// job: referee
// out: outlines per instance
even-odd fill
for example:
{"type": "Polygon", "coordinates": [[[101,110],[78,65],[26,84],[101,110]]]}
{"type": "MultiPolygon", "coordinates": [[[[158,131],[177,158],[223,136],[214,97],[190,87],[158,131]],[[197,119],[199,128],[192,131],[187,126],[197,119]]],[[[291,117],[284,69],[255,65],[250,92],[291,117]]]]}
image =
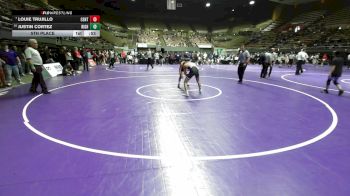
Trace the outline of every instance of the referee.
{"type": "Polygon", "coordinates": [[[303,50],[305,49],[301,49],[301,51],[297,54],[296,59],[297,57],[297,64],[296,71],[295,75],[299,75],[304,72],[303,71],[302,65],[306,63],[308,58],[309,58],[307,53],[303,50]]]}
{"type": "Polygon", "coordinates": [[[25,50],[25,55],[28,63],[33,73],[33,77],[31,87],[29,91],[32,93],[37,93],[37,88],[39,84],[40,84],[42,91],[43,94],[51,94],[48,90],[42,74],[42,68],[43,62],[39,52],[36,49],[38,48],[38,44],[36,39],[29,39],[28,43],[29,47],[25,50]]]}
{"type": "Polygon", "coordinates": [[[242,45],[240,49],[240,53],[238,55],[238,59],[239,63],[238,68],[238,73],[239,79],[238,84],[242,84],[244,73],[248,64],[250,60],[250,53],[246,50],[244,45],[242,45]]]}

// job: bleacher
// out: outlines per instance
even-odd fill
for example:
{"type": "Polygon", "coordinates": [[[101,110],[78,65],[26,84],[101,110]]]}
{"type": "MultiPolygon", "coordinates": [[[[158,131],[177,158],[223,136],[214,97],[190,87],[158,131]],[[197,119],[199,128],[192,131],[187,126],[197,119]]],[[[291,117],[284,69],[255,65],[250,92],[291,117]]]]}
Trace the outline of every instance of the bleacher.
{"type": "Polygon", "coordinates": [[[341,29],[335,28],[333,29],[327,29],[328,32],[327,36],[322,37],[322,38],[317,40],[311,47],[316,48],[326,48],[330,49],[337,48],[350,48],[350,29],[341,29]]]}
{"type": "Polygon", "coordinates": [[[233,33],[229,33],[225,32],[227,33],[217,33],[212,36],[211,42],[214,46],[224,48],[232,48],[230,49],[238,48],[247,41],[247,36],[243,36],[238,34],[233,33]]]}
{"type": "Polygon", "coordinates": [[[166,29],[166,25],[163,23],[152,21],[145,21],[145,28],[147,29],[156,30],[163,29],[161,30],[166,29]]]}
{"type": "Polygon", "coordinates": [[[271,47],[275,42],[276,38],[279,33],[277,32],[257,32],[252,35],[246,45],[247,48],[265,49],[271,47]]]}
{"type": "Polygon", "coordinates": [[[317,11],[313,11],[302,14],[296,17],[289,22],[291,24],[303,24],[303,26],[308,26],[319,20],[324,17],[324,15],[328,12],[324,10],[315,10],[317,11]]]}
{"type": "Polygon", "coordinates": [[[200,44],[210,44],[210,43],[207,38],[206,36],[207,34],[198,33],[192,32],[193,33],[189,33],[188,36],[190,42],[192,46],[196,46],[200,44]]]}
{"type": "Polygon", "coordinates": [[[1,3],[0,10],[0,29],[6,30],[10,31],[12,29],[12,25],[11,12],[10,2],[4,0],[0,0],[0,5],[1,3]]]}
{"type": "Polygon", "coordinates": [[[130,19],[127,21],[126,22],[127,29],[132,30],[140,31],[141,30],[141,26],[140,21],[139,21],[135,19],[130,19]]]}
{"type": "Polygon", "coordinates": [[[255,31],[256,29],[256,27],[254,25],[250,24],[242,24],[244,25],[239,25],[235,26],[230,29],[230,32],[235,33],[247,31],[255,31]]]}
{"type": "MultiPolygon", "coordinates": [[[[311,11],[300,15],[287,22],[268,20],[262,22],[256,25],[248,24],[242,24],[231,27],[222,27],[210,33],[205,25],[177,23],[173,23],[169,24],[155,21],[142,21],[138,19],[129,19],[123,23],[123,26],[109,22],[103,22],[101,34],[101,38],[90,39],[72,38],[62,38],[65,40],[89,45],[94,44],[111,45],[135,47],[136,42],[146,43],[163,46],[178,47],[196,47],[200,44],[211,44],[216,47],[235,48],[242,44],[246,44],[247,48],[256,49],[266,49],[272,47],[284,49],[293,48],[297,48],[302,46],[317,47],[346,47],[350,46],[349,40],[350,16],[350,7],[346,7],[332,13],[322,10],[311,11]],[[301,25],[302,29],[298,32],[294,32],[295,25],[301,25]]],[[[35,5],[23,0],[18,0],[10,1],[0,0],[1,5],[0,10],[0,28],[7,31],[12,30],[12,25],[11,10],[22,9],[39,9],[41,5],[35,5]]],[[[48,9],[53,10],[57,8],[46,4],[48,9]]]]}
{"type": "Polygon", "coordinates": [[[338,30],[338,27],[342,27],[343,29],[347,29],[350,22],[350,8],[344,8],[332,14],[326,15],[330,13],[324,10],[318,10],[305,13],[296,17],[275,29],[275,32],[266,32],[265,28],[262,32],[255,33],[250,37],[248,42],[246,43],[248,48],[261,49],[265,48],[265,49],[273,47],[283,49],[290,49],[308,46],[309,47],[345,47],[349,46],[348,42],[349,34],[347,30],[338,30]],[[301,28],[299,32],[295,32],[295,27],[299,25],[301,28]],[[332,28],[334,32],[326,29],[328,28],[332,28]]]}
{"type": "Polygon", "coordinates": [[[325,23],[327,28],[332,28],[342,26],[342,28],[350,28],[350,7],[346,7],[342,9],[329,16],[324,19],[324,23],[325,23]]]}
{"type": "Polygon", "coordinates": [[[11,19],[8,17],[4,15],[2,15],[3,13],[2,14],[0,10],[0,29],[2,29],[10,31],[12,28],[11,19]]]}
{"type": "Polygon", "coordinates": [[[146,43],[154,45],[160,45],[161,43],[161,41],[157,32],[158,31],[147,29],[145,30],[144,30],[140,32],[139,32],[138,36],[138,40],[136,40],[140,43],[146,43]]]}
{"type": "Polygon", "coordinates": [[[264,32],[269,32],[275,29],[284,23],[284,21],[280,20],[276,20],[278,21],[272,21],[272,22],[260,31],[264,32]]]}
{"type": "Polygon", "coordinates": [[[185,24],[177,23],[174,23],[170,24],[172,30],[179,31],[190,31],[192,30],[190,26],[191,25],[185,24]]]}
{"type": "Polygon", "coordinates": [[[183,31],[172,31],[168,32],[165,32],[163,35],[164,40],[166,44],[166,46],[175,47],[188,47],[187,33],[183,31]]]}

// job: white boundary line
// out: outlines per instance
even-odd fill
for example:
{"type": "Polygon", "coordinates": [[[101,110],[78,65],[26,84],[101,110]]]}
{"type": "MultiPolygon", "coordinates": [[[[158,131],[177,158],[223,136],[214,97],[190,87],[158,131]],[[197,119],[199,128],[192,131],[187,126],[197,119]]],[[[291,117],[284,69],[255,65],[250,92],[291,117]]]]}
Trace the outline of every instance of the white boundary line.
{"type": "MultiPolygon", "coordinates": [[[[324,132],[317,136],[313,138],[306,141],[289,146],[276,149],[252,153],[238,154],[231,155],[213,156],[201,156],[187,157],[194,161],[226,160],[231,159],[236,159],[256,157],[270,155],[284,152],[293,150],[307,146],[312,144],[321,140],[333,132],[336,127],[338,123],[338,118],[336,113],[332,107],[322,100],[316,97],[301,91],[287,87],[282,86],[273,84],[250,80],[244,80],[247,82],[257,83],[280,88],[288,90],[304,95],[313,99],[319,102],[328,109],[332,116],[332,122],[328,128],[324,132]]],[[[41,132],[31,125],[29,120],[27,116],[27,111],[30,104],[42,95],[40,94],[33,98],[28,102],[25,105],[22,111],[22,116],[24,121],[24,125],[34,133],[50,141],[69,147],[80,150],[100,154],[128,158],[132,158],[154,160],[158,160],[169,159],[169,157],[156,156],[121,153],[91,148],[78,145],[63,141],[50,136],[45,134],[41,132]]],[[[118,79],[135,78],[150,77],[148,76],[132,76],[128,77],[119,77],[102,79],[86,81],[64,86],[51,90],[52,91],[69,87],[81,84],[102,81],[118,79]]],[[[222,77],[202,76],[202,77],[218,79],[236,80],[238,79],[232,78],[222,77]]],[[[169,75],[156,75],[159,76],[165,76],[169,77],[169,75]]],[[[170,158],[176,158],[175,156],[170,158]]]]}
{"type": "MultiPolygon", "coordinates": [[[[164,73],[173,73],[177,71],[178,70],[172,69],[174,70],[157,70],[152,72],[153,69],[147,70],[146,71],[146,67],[145,65],[145,70],[143,71],[123,71],[114,69],[110,69],[107,67],[104,69],[111,72],[131,73],[155,73],[153,72],[161,74],[164,73]]],[[[115,67],[118,68],[118,67],[119,66],[115,67]]],[[[122,64],[121,66],[123,66],[122,64]]],[[[140,68],[139,66],[138,68],[140,68]]],[[[172,68],[171,66],[170,68],[172,68]]]]}
{"type": "Polygon", "coordinates": [[[203,84],[200,85],[205,86],[215,89],[219,92],[215,95],[203,98],[188,98],[190,97],[183,99],[173,99],[169,98],[155,97],[147,95],[144,94],[140,92],[141,89],[146,87],[158,85],[162,85],[166,84],[166,85],[170,84],[177,85],[176,83],[161,83],[157,84],[156,83],[152,84],[146,85],[140,87],[136,89],[136,93],[141,96],[144,97],[159,100],[176,101],[196,101],[207,100],[215,98],[221,95],[222,93],[222,91],[218,88],[209,85],[203,84]]]}
{"type": "MultiPolygon", "coordinates": [[[[237,69],[227,69],[223,68],[215,67],[213,66],[220,66],[218,65],[211,65],[211,68],[214,69],[222,70],[231,71],[237,71],[237,69]]],[[[275,69],[271,72],[282,73],[291,73],[296,71],[290,70],[291,71],[285,70],[274,70],[277,68],[273,68],[275,69]]],[[[249,64],[246,70],[246,71],[251,72],[255,72],[257,73],[262,71],[257,68],[253,68],[253,70],[250,70],[249,67],[250,66],[249,64]]],[[[239,67],[236,65],[227,65],[230,66],[235,66],[235,68],[239,67]]]]}
{"type": "MultiPolygon", "coordinates": [[[[286,77],[294,75],[295,74],[285,74],[281,76],[281,79],[286,81],[292,83],[305,86],[310,87],[321,89],[325,89],[325,87],[318,86],[306,84],[304,83],[294,81],[286,78],[286,77]]],[[[339,91],[336,89],[328,89],[331,91],[339,91]]],[[[327,74],[317,74],[318,75],[329,75],[327,74]]],[[[350,93],[349,91],[343,91],[346,93],[350,93]]],[[[313,74],[315,73],[309,75],[317,75],[315,74],[317,73],[313,74]]]]}
{"type": "Polygon", "coordinates": [[[0,96],[5,95],[8,93],[10,93],[8,92],[14,88],[15,87],[5,87],[7,88],[0,89],[0,96]]]}
{"type": "Polygon", "coordinates": [[[341,82],[348,84],[350,84],[350,79],[342,79],[341,82]]]}

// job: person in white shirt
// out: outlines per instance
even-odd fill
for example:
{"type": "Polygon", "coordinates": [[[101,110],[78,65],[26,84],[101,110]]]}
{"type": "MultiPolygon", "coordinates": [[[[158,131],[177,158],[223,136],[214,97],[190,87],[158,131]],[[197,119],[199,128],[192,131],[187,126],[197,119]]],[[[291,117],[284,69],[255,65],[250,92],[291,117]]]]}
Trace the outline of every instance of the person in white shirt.
{"type": "Polygon", "coordinates": [[[207,64],[207,58],[208,56],[206,52],[203,54],[203,64],[207,64]]]}
{"type": "Polygon", "coordinates": [[[160,64],[159,59],[159,53],[157,52],[154,54],[155,62],[157,65],[160,64]]]}
{"type": "Polygon", "coordinates": [[[301,50],[296,56],[297,60],[297,64],[296,71],[295,75],[299,75],[304,72],[303,71],[302,65],[305,64],[308,58],[308,54],[303,50],[305,49],[301,49],[301,50]]]}
{"type": "Polygon", "coordinates": [[[293,53],[289,54],[289,55],[288,59],[289,57],[288,67],[292,67],[293,63],[295,57],[293,53]]]}
{"type": "Polygon", "coordinates": [[[288,54],[285,54],[285,58],[284,56],[285,60],[285,64],[286,66],[289,62],[289,58],[288,54]]]}
{"type": "Polygon", "coordinates": [[[116,57],[114,52],[112,53],[110,53],[110,54],[109,69],[114,68],[114,65],[116,61],[116,57]]]}
{"type": "Polygon", "coordinates": [[[278,59],[277,60],[278,56],[278,55],[275,51],[275,48],[271,48],[271,63],[268,68],[269,68],[268,75],[269,78],[272,72],[273,66],[276,62],[278,59]]]}
{"type": "Polygon", "coordinates": [[[30,66],[33,73],[33,77],[31,86],[30,91],[32,93],[36,93],[38,85],[40,84],[42,91],[43,94],[51,94],[48,90],[42,74],[43,67],[42,69],[43,62],[39,52],[36,49],[38,48],[38,44],[36,39],[29,39],[28,43],[29,47],[25,50],[25,54],[27,61],[27,62],[30,66]]]}

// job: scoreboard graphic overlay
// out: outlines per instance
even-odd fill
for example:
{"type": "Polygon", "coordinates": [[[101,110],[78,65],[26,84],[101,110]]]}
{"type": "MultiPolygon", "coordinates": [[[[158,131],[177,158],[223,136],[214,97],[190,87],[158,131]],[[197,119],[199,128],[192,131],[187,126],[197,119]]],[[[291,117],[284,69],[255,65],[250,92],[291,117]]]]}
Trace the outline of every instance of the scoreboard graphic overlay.
{"type": "Polygon", "coordinates": [[[88,10],[57,11],[28,10],[12,10],[13,24],[12,36],[15,37],[100,37],[100,31],[101,27],[100,18],[100,14],[98,11],[88,10]]]}

